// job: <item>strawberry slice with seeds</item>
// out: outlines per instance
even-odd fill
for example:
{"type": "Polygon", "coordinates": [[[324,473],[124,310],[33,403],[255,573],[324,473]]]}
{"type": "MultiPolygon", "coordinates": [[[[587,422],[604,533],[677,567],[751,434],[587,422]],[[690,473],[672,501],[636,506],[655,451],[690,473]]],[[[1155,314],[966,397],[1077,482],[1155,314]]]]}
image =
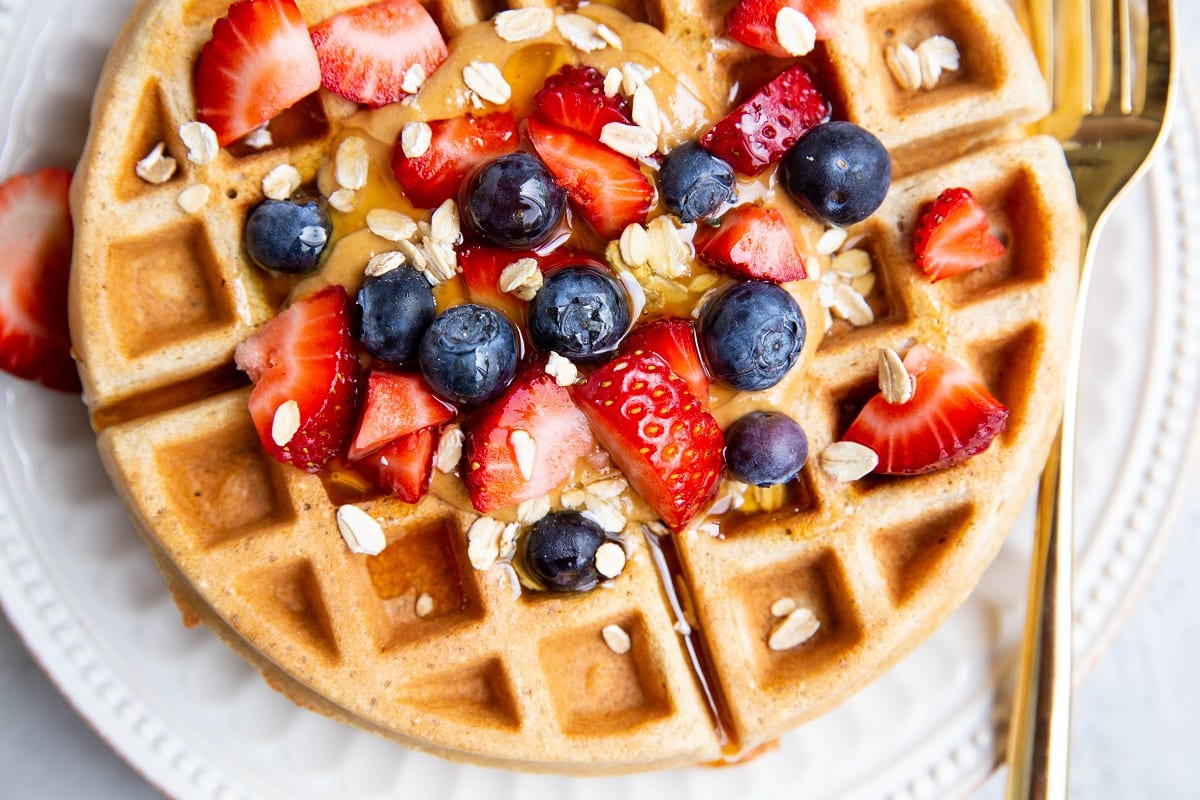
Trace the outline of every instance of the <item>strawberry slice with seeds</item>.
{"type": "Polygon", "coordinates": [[[1005,245],[991,233],[989,220],[985,211],[967,188],[949,188],[942,192],[924,212],[918,221],[913,238],[913,252],[918,267],[934,282],[986,266],[1002,258],[1006,251],[1005,245]]]}
{"type": "Polygon", "coordinates": [[[487,513],[546,495],[558,488],[569,478],[578,460],[593,451],[594,441],[586,419],[572,400],[570,393],[545,372],[544,363],[531,362],[501,397],[486,406],[464,427],[466,467],[465,482],[474,508],[481,513],[487,513]]]}
{"type": "Polygon", "coordinates": [[[417,157],[405,156],[399,137],[395,144],[392,160],[393,173],[410,202],[417,208],[435,208],[447,199],[455,197],[464,178],[476,166],[516,150],[519,144],[519,135],[515,119],[511,112],[504,111],[477,117],[469,115],[430,122],[432,137],[428,151],[417,157]]]}
{"type": "Polygon", "coordinates": [[[694,243],[698,259],[704,263],[732,274],[779,283],[807,278],[805,263],[798,250],[791,232],[781,213],[775,209],[766,209],[752,205],[742,205],[729,210],[716,226],[701,225],[695,234],[694,243]]]}
{"type": "Polygon", "coordinates": [[[25,379],[38,381],[50,388],[66,392],[80,392],[79,375],[70,354],[67,306],[67,292],[73,237],[68,201],[71,172],[56,168],[45,168],[32,173],[13,176],[0,184],[0,285],[0,369],[25,379]]]}
{"type": "Polygon", "coordinates": [[[651,352],[616,357],[593,373],[574,393],[596,436],[632,486],[674,531],[682,528],[714,497],[723,466],[724,437],[718,423],[702,406],[683,379],[674,374],[665,360],[651,352]]]}
{"type": "Polygon", "coordinates": [[[406,435],[357,462],[353,467],[373,484],[395,494],[406,503],[416,503],[427,493],[432,473],[433,461],[438,437],[433,428],[426,428],[406,435]]]}
{"type": "Polygon", "coordinates": [[[738,0],[726,18],[727,33],[733,39],[772,56],[783,58],[791,56],[780,44],[776,32],[776,18],[781,9],[789,7],[804,14],[815,27],[817,40],[824,40],[831,36],[838,0],[738,0]]]}
{"type": "Polygon", "coordinates": [[[195,93],[198,120],[212,127],[221,146],[226,146],[254,130],[321,87],[321,71],[316,51],[302,16],[293,0],[240,0],[229,7],[227,15],[214,24],[211,39],[203,46],[196,66],[195,93]]]}
{"type": "Polygon", "coordinates": [[[526,301],[511,293],[499,289],[501,273],[510,265],[524,257],[538,258],[535,253],[519,253],[503,248],[488,245],[470,244],[458,249],[458,260],[469,301],[473,303],[489,306],[500,311],[516,324],[523,324],[526,301]]]}
{"type": "Polygon", "coordinates": [[[700,141],[702,147],[731,164],[737,172],[750,176],[756,175],[779,160],[803,134],[830,117],[831,106],[817,88],[808,72],[802,66],[796,65],[785,70],[756,92],[703,135],[700,141]]]}
{"type": "Polygon", "coordinates": [[[566,65],[557,73],[547,78],[541,90],[535,95],[533,114],[541,120],[578,131],[598,140],[605,124],[612,122],[631,124],[631,111],[629,101],[619,94],[609,98],[604,92],[604,77],[594,66],[566,65]]]}
{"type": "Polygon", "coordinates": [[[455,408],[436,397],[419,374],[372,370],[366,378],[366,391],[358,426],[348,448],[347,458],[352,461],[361,459],[393,441],[422,429],[439,425],[453,419],[458,414],[455,408]]]}
{"type": "Polygon", "coordinates": [[[447,57],[446,44],[433,18],[417,0],[383,0],[372,4],[348,10],[326,20],[311,30],[311,38],[318,54],[324,88],[354,102],[376,107],[395,102],[408,94],[401,88],[406,72],[415,65],[420,65],[426,75],[431,74],[447,57]]]}
{"type": "Polygon", "coordinates": [[[617,152],[586,135],[532,118],[528,122],[528,134],[535,150],[550,171],[555,181],[567,194],[576,211],[605,239],[616,239],[629,224],[644,222],[654,197],[654,189],[635,161],[617,152]]]}
{"type": "Polygon", "coordinates": [[[870,399],[842,438],[867,446],[879,455],[879,463],[875,471],[880,474],[913,475],[934,471],[957,464],[987,449],[995,436],[1005,428],[1009,410],[992,396],[985,385],[961,364],[922,345],[915,345],[904,359],[905,368],[914,379],[914,392],[908,403],[889,404],[880,393],[870,399]]]}
{"type": "Polygon", "coordinates": [[[708,409],[710,380],[699,354],[695,327],[691,319],[680,318],[659,318],[635,327],[621,344],[620,353],[626,355],[636,355],[642,352],[648,352],[659,356],[667,362],[672,372],[686,382],[693,395],[701,402],[703,408],[708,409]]]}
{"type": "Polygon", "coordinates": [[[338,453],[350,430],[354,417],[356,384],[359,362],[352,333],[347,294],[338,284],[294,302],[236,348],[235,361],[238,367],[247,373],[255,385],[248,400],[251,416],[265,451],[275,459],[314,473],[338,453]],[[290,416],[296,422],[294,429],[283,421],[290,416]],[[287,439],[277,443],[276,435],[287,439]],[[294,404],[290,411],[282,406],[294,404]]]}

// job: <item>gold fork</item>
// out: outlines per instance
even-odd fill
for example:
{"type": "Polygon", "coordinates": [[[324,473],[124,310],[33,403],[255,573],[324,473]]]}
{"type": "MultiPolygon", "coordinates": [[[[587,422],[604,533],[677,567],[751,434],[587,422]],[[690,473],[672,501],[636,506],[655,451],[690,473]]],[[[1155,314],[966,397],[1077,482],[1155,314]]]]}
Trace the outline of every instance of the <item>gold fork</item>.
{"type": "Polygon", "coordinates": [[[1086,241],[1070,345],[1062,426],[1041,480],[1025,630],[1009,733],[1007,799],[1067,798],[1072,678],[1072,634],[1073,497],[1075,433],[1084,314],[1099,230],[1120,193],[1141,173],[1162,137],[1176,72],[1172,0],[1024,0],[1025,26],[1053,93],[1053,111],[1038,127],[1063,141],[1083,216],[1086,241]]]}

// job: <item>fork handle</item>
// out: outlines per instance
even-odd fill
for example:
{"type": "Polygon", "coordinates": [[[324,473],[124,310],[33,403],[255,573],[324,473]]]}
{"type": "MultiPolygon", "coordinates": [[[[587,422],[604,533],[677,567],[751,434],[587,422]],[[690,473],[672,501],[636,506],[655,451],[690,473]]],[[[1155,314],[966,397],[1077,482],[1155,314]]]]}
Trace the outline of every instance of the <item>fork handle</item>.
{"type": "Polygon", "coordinates": [[[1007,800],[1058,800],[1068,797],[1072,671],[1072,650],[1073,486],[1074,412],[1073,393],[1068,392],[1067,408],[1040,483],[1024,639],[1009,731],[1007,800]]]}

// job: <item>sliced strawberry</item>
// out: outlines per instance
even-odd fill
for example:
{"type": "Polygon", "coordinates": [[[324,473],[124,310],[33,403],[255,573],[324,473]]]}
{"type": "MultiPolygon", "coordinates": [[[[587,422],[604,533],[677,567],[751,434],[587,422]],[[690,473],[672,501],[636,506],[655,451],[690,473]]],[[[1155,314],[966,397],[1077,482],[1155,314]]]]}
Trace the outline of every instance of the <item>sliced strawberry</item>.
{"type": "Polygon", "coordinates": [[[985,266],[1003,257],[1006,251],[1005,245],[991,233],[988,217],[970,191],[964,188],[945,189],[924,212],[918,221],[913,238],[913,253],[918,267],[934,282],[985,266]]]}
{"type": "Polygon", "coordinates": [[[828,118],[831,112],[830,106],[803,67],[797,65],[789,68],[761,88],[704,134],[700,141],[702,147],[730,163],[736,171],[745,175],[756,175],[781,158],[803,134],[828,118]]]}
{"type": "Polygon", "coordinates": [[[355,406],[355,385],[359,363],[353,336],[346,292],[339,284],[296,301],[237,347],[234,358],[238,367],[247,373],[255,385],[249,399],[250,414],[266,452],[283,463],[290,463],[309,472],[316,472],[340,450],[353,422],[355,406]],[[291,400],[298,405],[299,426],[294,435],[282,446],[274,441],[273,430],[278,409],[291,400]]]}
{"type": "Polygon", "coordinates": [[[870,399],[842,438],[867,446],[879,455],[876,473],[910,475],[933,471],[959,463],[987,449],[993,438],[1005,428],[1008,410],[993,397],[983,383],[959,363],[922,345],[915,345],[907,355],[903,363],[915,382],[912,398],[904,404],[889,404],[881,394],[870,399]]]}
{"type": "Polygon", "coordinates": [[[659,356],[667,362],[674,374],[684,380],[695,397],[700,400],[703,408],[708,409],[710,380],[699,354],[695,328],[691,319],[675,318],[658,318],[634,328],[621,344],[620,353],[624,355],[635,355],[641,352],[648,352],[659,356]]]}
{"type": "Polygon", "coordinates": [[[792,234],[781,213],[775,209],[766,209],[752,205],[742,205],[729,210],[716,226],[700,225],[693,240],[698,259],[704,263],[733,274],[780,283],[807,278],[805,262],[798,251],[792,234]]]}
{"type": "Polygon", "coordinates": [[[455,409],[435,396],[419,374],[394,372],[379,369],[370,371],[366,380],[366,391],[358,427],[350,443],[346,457],[353,462],[408,434],[452,420],[458,414],[455,409]]]}
{"type": "Polygon", "coordinates": [[[673,374],[665,359],[647,352],[635,355],[619,356],[598,369],[574,393],[598,440],[635,489],[674,531],[681,529],[713,498],[723,466],[724,438],[718,423],[702,406],[682,379],[673,374]]]}
{"type": "Polygon", "coordinates": [[[604,77],[594,66],[566,65],[557,73],[547,78],[541,90],[535,95],[533,114],[543,121],[576,130],[598,140],[604,125],[610,122],[631,124],[631,111],[629,103],[620,93],[610,98],[604,93],[604,77]]]}
{"type": "Polygon", "coordinates": [[[558,488],[570,477],[578,459],[593,451],[594,441],[586,419],[573,402],[568,391],[546,374],[542,363],[533,362],[522,371],[504,395],[486,406],[465,428],[466,485],[474,508],[481,513],[487,513],[546,495],[558,488]],[[522,458],[531,459],[523,465],[522,458]]]}
{"type": "Polygon", "coordinates": [[[615,239],[631,223],[644,222],[654,197],[654,189],[635,161],[583,134],[531,118],[528,122],[529,137],[537,153],[550,171],[556,183],[563,188],[576,210],[600,235],[608,239],[615,239]]]}
{"type": "Polygon", "coordinates": [[[419,157],[411,158],[405,155],[398,138],[393,152],[392,169],[407,198],[416,208],[435,208],[448,198],[456,197],[462,180],[475,166],[516,150],[519,144],[519,136],[515,119],[511,112],[504,111],[476,117],[470,115],[431,122],[432,138],[428,151],[419,157]]]}
{"type": "Polygon", "coordinates": [[[395,102],[407,94],[401,87],[406,71],[418,64],[430,75],[447,57],[446,44],[433,18],[417,0],[382,0],[372,4],[351,9],[329,18],[311,29],[311,37],[318,54],[324,88],[354,102],[376,107],[395,102]]]}
{"type": "Polygon", "coordinates": [[[433,460],[438,436],[433,428],[425,428],[404,436],[357,462],[353,467],[375,485],[392,492],[405,502],[416,503],[427,493],[432,473],[433,460]]]}
{"type": "Polygon", "coordinates": [[[14,176],[0,184],[0,309],[0,369],[25,379],[38,381],[51,388],[67,392],[81,391],[78,373],[70,354],[67,308],[67,286],[71,259],[73,232],[68,204],[68,193],[72,176],[69,171],[46,167],[33,173],[14,176]]]}
{"type": "Polygon", "coordinates": [[[510,293],[501,291],[499,287],[500,277],[504,269],[523,257],[537,257],[532,253],[517,253],[507,249],[486,245],[472,244],[461,247],[458,251],[458,260],[469,301],[474,303],[489,306],[503,312],[510,320],[519,325],[523,323],[525,306],[527,302],[510,293]]]}
{"type": "Polygon", "coordinates": [[[301,14],[293,0],[240,0],[229,7],[227,15],[214,24],[211,39],[202,48],[195,72],[195,95],[198,120],[212,127],[221,146],[225,146],[256,129],[319,88],[321,84],[321,71],[316,52],[301,14]]]}
{"type": "Polygon", "coordinates": [[[837,10],[838,0],[737,0],[726,19],[727,32],[730,37],[751,47],[773,56],[783,58],[792,55],[780,45],[776,32],[776,18],[782,8],[789,7],[803,13],[815,27],[817,40],[828,39],[832,35],[833,19],[837,10]]]}

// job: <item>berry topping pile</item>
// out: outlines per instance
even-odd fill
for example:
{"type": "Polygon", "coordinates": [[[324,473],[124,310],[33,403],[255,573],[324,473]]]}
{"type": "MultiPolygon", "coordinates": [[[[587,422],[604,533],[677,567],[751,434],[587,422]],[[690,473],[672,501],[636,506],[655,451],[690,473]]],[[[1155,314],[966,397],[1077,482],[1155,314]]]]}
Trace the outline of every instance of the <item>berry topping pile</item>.
{"type": "MultiPolygon", "coordinates": [[[[864,221],[884,202],[892,176],[889,154],[871,133],[836,116],[807,62],[790,62],[759,88],[750,87],[726,115],[681,136],[656,103],[652,69],[602,72],[590,63],[556,64],[518,99],[498,65],[476,60],[463,69],[416,0],[385,0],[324,20],[308,31],[291,0],[240,0],[217,25],[196,69],[199,114],[225,146],[321,86],[361,105],[401,110],[395,141],[378,142],[391,161],[360,172],[388,185],[374,194],[342,183],[352,205],[317,196],[310,182],[287,199],[265,199],[247,218],[243,243],[254,264],[278,274],[313,273],[281,313],[237,348],[236,363],[254,380],[250,411],[268,454],[309,471],[348,470],[408,503],[418,502],[442,476],[459,481],[483,525],[473,528],[481,541],[518,519],[524,539],[508,551],[528,587],[578,593],[616,576],[624,562],[620,536],[631,518],[681,531],[708,513],[724,482],[778,488],[796,480],[809,458],[808,437],[787,407],[787,381],[812,347],[804,289],[824,252],[797,236],[798,219],[820,231],[864,221]],[[346,226],[365,226],[381,243],[345,292],[345,278],[319,279],[346,226]],[[419,85],[439,69],[460,69],[471,107],[445,118],[424,119],[419,85]],[[739,393],[756,393],[751,408],[723,429],[714,413],[739,393]],[[581,477],[607,479],[605,502],[579,499],[581,477]],[[271,92],[250,91],[266,80],[271,92]]],[[[885,359],[890,382],[863,408],[844,438],[877,453],[879,474],[911,474],[947,467],[985,449],[1008,413],[965,368],[919,344],[885,359]]],[[[915,263],[936,281],[1003,256],[984,213],[965,190],[949,190],[923,216],[914,240],[915,263]]],[[[728,16],[730,37],[773,56],[790,57],[835,31],[836,2],[829,0],[740,0],[728,16]]],[[[369,149],[350,135],[329,159],[369,149]]]]}

